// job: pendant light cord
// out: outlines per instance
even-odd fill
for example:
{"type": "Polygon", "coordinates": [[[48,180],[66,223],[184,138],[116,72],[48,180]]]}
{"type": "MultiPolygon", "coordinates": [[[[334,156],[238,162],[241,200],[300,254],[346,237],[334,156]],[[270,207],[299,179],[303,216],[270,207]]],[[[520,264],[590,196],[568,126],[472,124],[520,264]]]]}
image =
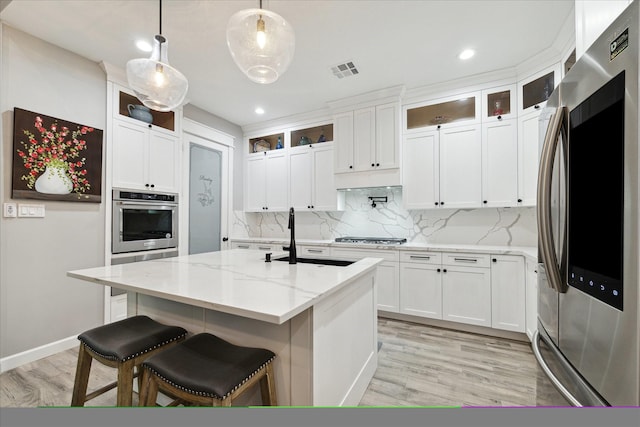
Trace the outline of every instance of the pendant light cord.
{"type": "Polygon", "coordinates": [[[159,0],[159,34],[162,35],[162,0],[159,0]]]}

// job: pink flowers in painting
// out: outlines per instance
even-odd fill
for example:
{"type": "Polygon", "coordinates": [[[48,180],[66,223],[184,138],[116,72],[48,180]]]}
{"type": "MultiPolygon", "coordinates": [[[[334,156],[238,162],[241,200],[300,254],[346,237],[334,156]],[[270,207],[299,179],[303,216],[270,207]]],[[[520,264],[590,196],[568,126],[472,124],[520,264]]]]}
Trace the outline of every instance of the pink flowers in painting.
{"type": "Polygon", "coordinates": [[[26,181],[29,189],[33,189],[36,180],[48,167],[58,169],[60,173],[67,175],[71,180],[74,192],[78,194],[84,193],[91,188],[91,183],[86,179],[87,171],[85,167],[86,158],[82,156],[82,152],[88,148],[84,136],[94,131],[94,128],[85,126],[77,126],[77,129],[72,131],[66,126],[60,126],[56,120],[46,129],[40,116],[36,116],[34,126],[39,136],[28,130],[22,130],[27,140],[19,140],[22,147],[16,150],[28,172],[19,179],[26,181]]]}

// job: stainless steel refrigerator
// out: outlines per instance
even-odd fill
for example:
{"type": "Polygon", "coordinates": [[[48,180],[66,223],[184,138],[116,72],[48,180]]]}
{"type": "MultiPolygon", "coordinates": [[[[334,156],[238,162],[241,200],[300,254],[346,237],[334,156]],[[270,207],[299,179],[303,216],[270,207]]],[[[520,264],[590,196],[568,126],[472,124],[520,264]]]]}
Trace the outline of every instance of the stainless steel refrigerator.
{"type": "Polygon", "coordinates": [[[640,406],[640,321],[638,312],[640,298],[639,155],[638,98],[639,6],[636,0],[624,11],[575,64],[552,94],[540,118],[548,123],[540,160],[537,209],[539,258],[538,273],[538,331],[533,341],[534,352],[542,368],[570,404],[577,406],[640,406]]]}

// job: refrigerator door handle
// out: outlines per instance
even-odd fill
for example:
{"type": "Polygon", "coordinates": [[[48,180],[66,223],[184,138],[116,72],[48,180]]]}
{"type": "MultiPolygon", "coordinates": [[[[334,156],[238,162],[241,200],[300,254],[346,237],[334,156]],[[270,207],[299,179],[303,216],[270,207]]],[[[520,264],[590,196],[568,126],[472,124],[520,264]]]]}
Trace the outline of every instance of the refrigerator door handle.
{"type": "Polygon", "coordinates": [[[567,293],[568,287],[563,279],[558,265],[558,258],[554,248],[554,239],[552,227],[551,206],[552,176],[555,156],[561,135],[566,142],[566,125],[567,111],[566,107],[558,107],[550,120],[545,137],[541,155],[538,179],[537,200],[538,243],[543,262],[546,267],[549,286],[561,293],[567,293]]]}

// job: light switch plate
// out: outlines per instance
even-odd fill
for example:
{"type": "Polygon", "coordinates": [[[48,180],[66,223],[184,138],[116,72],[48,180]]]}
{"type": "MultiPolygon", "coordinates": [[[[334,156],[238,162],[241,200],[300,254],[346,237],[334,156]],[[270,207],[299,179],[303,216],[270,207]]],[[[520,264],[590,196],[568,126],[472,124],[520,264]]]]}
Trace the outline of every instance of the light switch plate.
{"type": "Polygon", "coordinates": [[[18,204],[18,210],[17,208],[18,217],[41,218],[45,216],[45,206],[42,204],[18,204]]]}
{"type": "Polygon", "coordinates": [[[3,208],[3,216],[6,217],[17,217],[17,207],[16,203],[4,203],[3,208]]]}

